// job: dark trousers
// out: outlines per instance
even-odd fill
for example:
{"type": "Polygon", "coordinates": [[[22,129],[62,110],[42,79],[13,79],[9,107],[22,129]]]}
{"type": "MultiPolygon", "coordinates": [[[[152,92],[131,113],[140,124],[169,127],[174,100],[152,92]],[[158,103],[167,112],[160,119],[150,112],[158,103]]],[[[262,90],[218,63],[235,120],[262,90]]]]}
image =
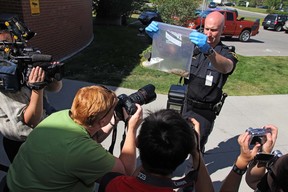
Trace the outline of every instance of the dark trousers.
{"type": "Polygon", "coordinates": [[[3,137],[3,146],[8,158],[10,161],[12,163],[15,157],[18,152],[20,147],[24,142],[20,141],[16,141],[9,139],[5,137],[3,137]]]}
{"type": "Polygon", "coordinates": [[[189,106],[185,101],[183,108],[182,116],[185,118],[191,117],[196,119],[200,124],[200,148],[202,153],[206,152],[205,151],[205,146],[208,140],[208,138],[212,131],[214,126],[214,121],[216,117],[214,112],[208,109],[204,110],[198,109],[193,108],[190,104],[189,106]]]}
{"type": "Polygon", "coordinates": [[[0,191],[3,192],[9,192],[9,191],[6,181],[6,176],[4,176],[1,181],[0,184],[0,191]]]}

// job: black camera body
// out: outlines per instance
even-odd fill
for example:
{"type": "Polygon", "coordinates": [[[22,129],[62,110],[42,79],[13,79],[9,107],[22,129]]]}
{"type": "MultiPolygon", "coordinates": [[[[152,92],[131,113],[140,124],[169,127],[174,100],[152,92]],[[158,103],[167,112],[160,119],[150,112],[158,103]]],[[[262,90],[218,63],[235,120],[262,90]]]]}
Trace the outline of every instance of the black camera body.
{"type": "Polygon", "coordinates": [[[54,64],[46,63],[42,63],[44,64],[37,65],[39,66],[45,71],[45,75],[46,81],[50,82],[51,78],[56,79],[58,81],[59,81],[63,78],[64,72],[64,63],[54,64]]]}
{"type": "Polygon", "coordinates": [[[253,162],[254,164],[258,163],[259,166],[266,166],[264,167],[268,168],[272,167],[279,158],[283,155],[281,151],[279,150],[274,150],[271,154],[267,154],[259,152],[254,158],[253,162]]]}
{"type": "Polygon", "coordinates": [[[261,145],[265,143],[267,139],[266,136],[267,132],[268,133],[272,131],[270,129],[258,128],[253,128],[249,127],[246,131],[251,135],[251,138],[249,144],[251,145],[255,145],[256,143],[260,143],[261,145]]]}
{"type": "Polygon", "coordinates": [[[58,81],[62,79],[64,74],[64,63],[55,64],[51,64],[52,60],[52,56],[50,55],[45,54],[41,54],[40,50],[34,48],[26,47],[21,51],[21,54],[16,56],[11,56],[11,61],[19,66],[20,71],[23,72],[25,77],[26,77],[25,81],[28,81],[29,76],[32,69],[34,67],[38,66],[42,68],[45,72],[45,82],[50,84],[51,78],[58,80],[58,81]]]}
{"type": "Polygon", "coordinates": [[[128,115],[133,115],[137,110],[137,106],[134,104],[136,103],[140,105],[147,104],[155,100],[157,96],[155,92],[155,86],[151,84],[148,84],[141,88],[136,92],[128,96],[126,94],[122,94],[118,96],[118,103],[115,108],[115,111],[117,116],[120,120],[124,120],[124,116],[122,108],[123,106],[126,111],[128,115]]]}

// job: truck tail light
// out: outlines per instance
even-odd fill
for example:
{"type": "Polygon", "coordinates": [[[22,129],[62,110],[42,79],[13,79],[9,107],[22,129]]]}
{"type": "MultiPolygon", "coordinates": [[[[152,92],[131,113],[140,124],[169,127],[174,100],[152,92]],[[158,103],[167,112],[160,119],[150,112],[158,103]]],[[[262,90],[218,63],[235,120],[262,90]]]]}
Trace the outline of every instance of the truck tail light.
{"type": "Polygon", "coordinates": [[[195,24],[194,22],[190,22],[188,25],[188,28],[193,29],[194,29],[196,25],[195,24]]]}

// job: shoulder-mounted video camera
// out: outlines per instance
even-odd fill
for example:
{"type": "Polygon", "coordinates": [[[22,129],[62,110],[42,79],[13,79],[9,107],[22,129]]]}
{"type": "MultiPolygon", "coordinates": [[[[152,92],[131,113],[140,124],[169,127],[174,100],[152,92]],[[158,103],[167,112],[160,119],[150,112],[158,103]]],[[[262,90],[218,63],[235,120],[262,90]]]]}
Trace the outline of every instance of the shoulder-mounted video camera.
{"type": "Polygon", "coordinates": [[[41,54],[40,50],[36,48],[27,47],[27,43],[30,39],[36,35],[36,33],[27,28],[25,24],[21,22],[15,17],[11,17],[11,18],[4,22],[5,27],[0,33],[8,33],[11,37],[11,39],[0,40],[0,90],[10,91],[14,92],[20,90],[21,86],[27,84],[30,73],[33,67],[40,66],[45,72],[45,80],[42,84],[38,84],[39,88],[43,88],[53,80],[51,79],[62,80],[64,73],[64,63],[55,64],[51,64],[52,60],[52,56],[45,54],[41,54]]]}

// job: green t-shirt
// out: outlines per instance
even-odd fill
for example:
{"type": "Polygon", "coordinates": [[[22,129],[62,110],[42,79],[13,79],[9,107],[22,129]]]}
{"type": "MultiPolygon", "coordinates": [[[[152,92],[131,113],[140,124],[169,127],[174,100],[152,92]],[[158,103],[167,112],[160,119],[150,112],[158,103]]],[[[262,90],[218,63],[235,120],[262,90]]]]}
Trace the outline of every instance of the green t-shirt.
{"type": "Polygon", "coordinates": [[[36,191],[62,191],[89,192],[93,190],[95,181],[106,173],[111,171],[115,161],[115,157],[102,147],[102,145],[91,139],[85,128],[75,123],[69,116],[69,110],[64,110],[59,112],[54,113],[45,119],[31,132],[26,141],[21,147],[18,153],[10,167],[7,177],[7,183],[10,190],[19,192],[23,191],[27,191],[31,192],[36,191]]]}

